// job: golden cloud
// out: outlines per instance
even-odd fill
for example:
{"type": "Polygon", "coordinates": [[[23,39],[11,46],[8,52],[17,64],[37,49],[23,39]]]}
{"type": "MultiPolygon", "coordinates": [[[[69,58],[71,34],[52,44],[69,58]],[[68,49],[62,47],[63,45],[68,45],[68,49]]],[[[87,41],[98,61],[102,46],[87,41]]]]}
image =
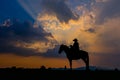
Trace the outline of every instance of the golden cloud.
{"type": "Polygon", "coordinates": [[[53,42],[49,42],[37,41],[31,43],[21,42],[17,41],[15,44],[16,47],[20,47],[28,49],[32,49],[33,50],[37,53],[44,53],[48,51],[48,49],[52,49],[56,46],[53,44],[51,43],[53,42]]]}
{"type": "Polygon", "coordinates": [[[91,27],[92,27],[94,21],[93,20],[89,14],[85,14],[82,16],[77,20],[72,20],[72,19],[68,21],[70,22],[66,23],[62,23],[55,17],[57,16],[53,16],[46,14],[42,15],[44,14],[40,14],[37,19],[44,27],[43,26],[44,30],[48,31],[46,32],[51,32],[55,39],[59,41],[57,42],[66,42],[66,44],[70,44],[73,38],[74,39],[76,37],[77,37],[82,33],[81,30],[84,31],[90,28],[91,27]]]}

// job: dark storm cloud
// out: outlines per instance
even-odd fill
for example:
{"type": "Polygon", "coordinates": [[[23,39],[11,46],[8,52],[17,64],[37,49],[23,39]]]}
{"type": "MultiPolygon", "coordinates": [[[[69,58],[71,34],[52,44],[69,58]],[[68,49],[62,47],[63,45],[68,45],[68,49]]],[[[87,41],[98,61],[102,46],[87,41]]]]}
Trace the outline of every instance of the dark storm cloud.
{"type": "Polygon", "coordinates": [[[75,15],[65,2],[65,0],[42,0],[41,3],[43,10],[44,11],[48,14],[51,15],[55,15],[58,19],[60,22],[66,22],[67,23],[70,19],[77,20],[78,19],[78,15],[75,15]]]}
{"type": "Polygon", "coordinates": [[[35,28],[34,28],[32,23],[28,21],[26,21],[23,23],[17,22],[19,21],[14,21],[12,25],[9,26],[9,27],[5,25],[1,26],[0,27],[0,32],[1,30],[0,34],[1,32],[0,36],[1,38],[8,39],[8,40],[11,39],[15,40],[16,39],[21,41],[25,41],[28,42],[40,40],[41,41],[42,40],[43,41],[48,40],[44,37],[46,36],[50,36],[51,34],[44,31],[41,27],[35,28]]]}
{"type": "Polygon", "coordinates": [[[53,38],[51,34],[44,31],[40,26],[36,28],[32,26],[34,25],[33,24],[27,21],[23,23],[17,21],[13,21],[10,25],[6,24],[0,26],[0,53],[13,53],[19,55],[27,56],[32,55],[37,55],[38,51],[37,53],[34,49],[29,48],[19,47],[16,46],[16,42],[23,43],[30,43],[38,41],[43,42],[45,42],[50,41],[45,37],[49,37],[48,36],[52,38],[53,38]]]}
{"type": "Polygon", "coordinates": [[[15,45],[10,43],[11,41],[6,40],[2,41],[4,40],[0,40],[1,41],[0,44],[1,44],[0,47],[0,54],[15,54],[21,56],[29,56],[38,55],[36,51],[35,53],[35,50],[21,47],[19,47],[13,46],[15,45]]]}
{"type": "Polygon", "coordinates": [[[105,21],[103,20],[109,19],[115,17],[120,17],[120,3],[119,5],[120,1],[120,0],[108,0],[107,2],[103,3],[102,9],[101,9],[100,13],[97,18],[97,23],[101,23],[105,21]]]}

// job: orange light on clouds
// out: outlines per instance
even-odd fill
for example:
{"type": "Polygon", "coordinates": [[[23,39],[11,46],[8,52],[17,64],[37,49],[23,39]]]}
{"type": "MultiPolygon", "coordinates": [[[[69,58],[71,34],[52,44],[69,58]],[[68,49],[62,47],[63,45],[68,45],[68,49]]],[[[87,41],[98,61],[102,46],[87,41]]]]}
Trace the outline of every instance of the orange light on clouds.
{"type": "Polygon", "coordinates": [[[80,33],[81,34],[83,35],[81,31],[82,29],[83,31],[89,29],[91,26],[92,28],[93,22],[92,23],[93,19],[91,19],[91,17],[87,14],[85,14],[82,16],[77,20],[71,20],[73,19],[69,20],[69,21],[68,23],[62,22],[59,21],[56,17],[57,16],[50,15],[43,13],[45,14],[39,14],[38,18],[37,19],[43,26],[44,30],[48,32],[52,33],[52,34],[56,40],[60,43],[62,42],[66,42],[66,44],[71,44],[72,41],[70,41],[76,37],[79,37],[80,33]]]}

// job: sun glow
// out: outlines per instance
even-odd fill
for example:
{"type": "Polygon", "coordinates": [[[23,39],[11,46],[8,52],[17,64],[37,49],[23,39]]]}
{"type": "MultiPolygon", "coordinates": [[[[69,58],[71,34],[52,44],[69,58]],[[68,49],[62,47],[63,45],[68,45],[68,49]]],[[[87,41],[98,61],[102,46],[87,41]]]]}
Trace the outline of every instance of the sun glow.
{"type": "Polygon", "coordinates": [[[70,22],[66,23],[63,23],[58,20],[55,16],[51,16],[47,14],[39,14],[38,18],[37,19],[44,27],[43,26],[44,30],[48,31],[46,32],[51,32],[54,37],[59,43],[64,42],[67,44],[71,44],[72,41],[71,40],[75,38],[81,36],[79,35],[83,35],[87,34],[85,31],[90,28],[91,28],[92,24],[93,26],[92,20],[88,15],[84,16],[86,15],[80,17],[78,20],[72,20],[72,19],[68,21],[70,22]]]}

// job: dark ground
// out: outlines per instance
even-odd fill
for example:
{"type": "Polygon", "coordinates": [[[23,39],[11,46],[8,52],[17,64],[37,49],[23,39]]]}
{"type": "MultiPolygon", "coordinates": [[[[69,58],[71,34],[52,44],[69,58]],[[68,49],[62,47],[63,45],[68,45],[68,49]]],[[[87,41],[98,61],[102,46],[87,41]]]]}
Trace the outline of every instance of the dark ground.
{"type": "Polygon", "coordinates": [[[4,69],[0,69],[0,80],[120,80],[120,71],[116,70],[97,70],[93,71],[89,70],[91,71],[79,70],[60,70],[44,69],[16,69],[12,68],[10,69],[6,68],[4,69]]]}

